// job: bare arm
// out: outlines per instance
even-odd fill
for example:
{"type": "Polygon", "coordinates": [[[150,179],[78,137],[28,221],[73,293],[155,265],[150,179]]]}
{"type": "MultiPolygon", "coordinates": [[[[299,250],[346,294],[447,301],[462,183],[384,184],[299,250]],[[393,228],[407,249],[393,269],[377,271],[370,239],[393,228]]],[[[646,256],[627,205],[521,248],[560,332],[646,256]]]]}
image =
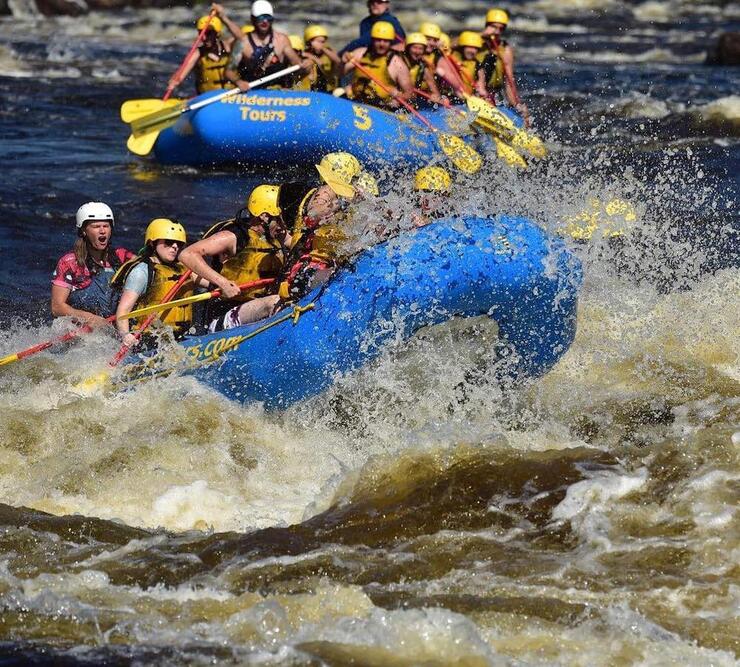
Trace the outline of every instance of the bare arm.
{"type": "Polygon", "coordinates": [[[344,56],[345,62],[343,70],[343,74],[347,74],[355,69],[355,60],[360,60],[367,50],[365,47],[361,47],[353,51],[345,53],[344,56]]]}
{"type": "Polygon", "coordinates": [[[519,95],[514,75],[514,52],[512,47],[507,45],[503,50],[502,59],[504,70],[505,91],[506,97],[509,102],[517,111],[521,113],[527,127],[531,127],[531,122],[528,110],[526,105],[521,99],[519,95]]]}
{"type": "Polygon", "coordinates": [[[131,347],[135,345],[137,341],[136,337],[130,333],[130,322],[125,316],[132,311],[140,296],[136,291],[132,290],[124,289],[117,308],[116,313],[117,318],[115,324],[118,331],[122,338],[125,345],[131,347]],[[122,319],[117,319],[123,315],[122,319]]]}
{"type": "Polygon", "coordinates": [[[441,101],[441,98],[438,86],[437,86],[434,74],[432,70],[427,67],[424,71],[424,81],[426,85],[429,90],[432,101],[437,103],[441,101]]]}
{"type": "Polygon", "coordinates": [[[243,36],[241,29],[235,22],[228,17],[223,6],[217,3],[212,3],[211,10],[215,12],[217,16],[219,16],[232,34],[235,40],[240,40],[243,36]]]}
{"type": "Polygon", "coordinates": [[[54,317],[58,317],[69,316],[93,328],[105,326],[109,323],[103,318],[90,312],[73,308],[68,302],[71,289],[52,284],[51,295],[51,312],[54,317]]]}
{"type": "Polygon", "coordinates": [[[404,99],[410,99],[414,94],[409,69],[400,57],[394,57],[389,66],[389,73],[391,77],[396,83],[397,88],[400,89],[401,94],[404,99]]]}
{"type": "Polygon", "coordinates": [[[174,88],[180,85],[187,77],[190,74],[200,58],[200,54],[198,50],[195,50],[184,63],[182,71],[175,73],[169,81],[169,86],[174,88]]]}
{"type": "Polygon", "coordinates": [[[179,254],[179,261],[200,277],[219,287],[225,297],[232,298],[238,295],[240,291],[237,285],[220,274],[210,267],[206,261],[206,257],[217,257],[226,258],[233,257],[236,253],[236,235],[228,231],[221,231],[186,248],[179,254]]]}
{"type": "Polygon", "coordinates": [[[234,40],[228,63],[225,72],[225,78],[245,92],[249,89],[249,84],[240,78],[238,69],[244,52],[245,52],[247,44],[246,40],[242,37],[234,40]]]}

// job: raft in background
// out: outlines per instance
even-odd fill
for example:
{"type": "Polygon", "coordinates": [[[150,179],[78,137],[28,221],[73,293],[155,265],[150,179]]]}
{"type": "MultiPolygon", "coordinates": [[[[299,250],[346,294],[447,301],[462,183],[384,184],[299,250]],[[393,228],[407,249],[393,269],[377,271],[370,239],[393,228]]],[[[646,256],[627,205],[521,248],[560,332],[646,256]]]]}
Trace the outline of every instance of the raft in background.
{"type": "MultiPolygon", "coordinates": [[[[205,167],[235,164],[268,166],[316,164],[328,151],[349,151],[364,164],[378,168],[388,164],[403,164],[412,169],[429,164],[439,157],[438,145],[431,133],[406,113],[394,114],[380,109],[323,93],[282,90],[258,90],[237,94],[192,112],[184,113],[174,125],[163,130],[159,135],[153,149],[158,161],[162,163],[205,167]]],[[[430,110],[422,112],[438,129],[454,133],[460,127],[460,120],[455,113],[444,109],[430,110]]],[[[197,97],[195,101],[218,95],[221,91],[212,91],[197,97]]],[[[519,125],[522,120],[509,109],[507,113],[519,125]]]]}
{"type": "Polygon", "coordinates": [[[298,307],[314,306],[291,322],[289,309],[260,323],[187,339],[182,343],[190,361],[186,371],[229,398],[241,402],[263,402],[267,408],[283,408],[325,390],[339,377],[376,359],[392,341],[405,340],[425,326],[441,324],[455,317],[491,316],[499,326],[499,343],[511,353],[507,374],[517,380],[538,376],[549,370],[568,349],[575,335],[577,295],[581,280],[581,265],[560,240],[555,240],[526,218],[501,216],[494,220],[482,218],[446,219],[406,233],[361,253],[325,286],[303,298],[298,307]],[[258,328],[262,333],[249,338],[258,328]],[[266,326],[283,318],[276,326],[266,326]]]}

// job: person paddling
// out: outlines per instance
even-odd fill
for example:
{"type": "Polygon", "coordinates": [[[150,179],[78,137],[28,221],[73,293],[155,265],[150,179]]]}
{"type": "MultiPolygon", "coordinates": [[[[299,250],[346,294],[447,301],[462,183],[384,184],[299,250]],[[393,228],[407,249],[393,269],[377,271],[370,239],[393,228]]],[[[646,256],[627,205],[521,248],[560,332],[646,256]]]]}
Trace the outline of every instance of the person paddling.
{"type": "Polygon", "coordinates": [[[306,27],[304,34],[305,49],[303,53],[304,57],[311,59],[315,64],[315,72],[311,82],[311,90],[318,92],[333,92],[339,85],[339,78],[342,67],[342,62],[339,56],[328,44],[328,32],[323,25],[313,24],[306,27]]]}
{"type": "Polygon", "coordinates": [[[283,211],[293,219],[291,246],[284,277],[279,290],[280,299],[285,302],[299,299],[314,288],[328,280],[344,259],[341,247],[347,239],[343,228],[347,218],[349,203],[379,195],[377,180],[365,170],[355,156],[345,151],[326,154],[316,168],[324,184],[317,187],[301,187],[294,184],[281,185],[281,198],[283,211]]]}
{"type": "Polygon", "coordinates": [[[262,319],[270,314],[278,300],[277,294],[268,300],[255,298],[267,295],[267,287],[242,293],[237,285],[263,279],[276,279],[283,269],[291,238],[286,228],[278,201],[279,185],[263,184],[253,189],[249,196],[246,207],[239,212],[235,218],[218,223],[209,229],[200,240],[182,251],[178,259],[195,273],[222,290],[223,300],[211,311],[209,331],[219,331],[262,319]],[[213,260],[213,267],[206,261],[213,260]]]}
{"type": "Polygon", "coordinates": [[[464,95],[476,94],[482,97],[487,97],[484,71],[478,56],[483,46],[483,39],[478,33],[471,31],[463,31],[458,38],[456,48],[453,49],[451,56],[440,61],[438,67],[438,71],[448,83],[455,83],[454,88],[458,99],[453,101],[460,103],[464,101],[464,95]]]}
{"type": "Polygon", "coordinates": [[[514,73],[515,56],[513,47],[502,37],[509,24],[509,14],[502,9],[496,8],[488,11],[486,15],[486,26],[482,33],[486,49],[479,58],[485,71],[486,85],[491,94],[500,98],[503,93],[507,102],[522,115],[528,128],[531,124],[528,108],[519,96],[514,73]]]}
{"type": "MultiPolygon", "coordinates": [[[[130,331],[130,320],[124,317],[137,306],[142,307],[161,303],[173,284],[177,283],[186,271],[186,267],[178,261],[178,256],[186,243],[186,231],[180,223],[170,218],[156,218],[148,224],[145,234],[145,246],[138,256],[128,261],[117,270],[110,283],[122,292],[116,311],[116,325],[124,345],[131,347],[136,345],[138,339],[130,331]]],[[[162,311],[159,315],[159,321],[172,329],[175,339],[181,339],[192,325],[192,306],[188,304],[162,311]]],[[[207,287],[208,283],[193,275],[182,286],[176,295],[177,299],[191,296],[195,285],[207,287]]],[[[135,320],[138,325],[147,319],[146,315],[135,320]]]]}
{"type": "Polygon", "coordinates": [[[110,283],[115,270],[135,255],[125,248],[111,248],[111,239],[115,223],[112,209],[104,202],[87,202],[76,211],[76,228],[78,237],[73,250],[60,257],[52,277],[51,298],[51,311],[54,317],[70,316],[79,322],[94,327],[107,325],[105,318],[115,313],[119,295],[110,283]]]}
{"type": "Polygon", "coordinates": [[[414,95],[408,66],[399,52],[391,50],[391,45],[395,37],[395,29],[391,23],[379,21],[373,25],[371,32],[371,42],[369,48],[361,47],[345,55],[344,73],[355,72],[352,84],[352,99],[363,103],[394,110],[401,106],[397,98],[408,99],[414,95]],[[380,85],[365,73],[355,66],[355,62],[359,62],[365,70],[371,71],[380,82],[385,85],[380,85]]]}
{"type": "MultiPolygon", "coordinates": [[[[266,0],[255,0],[251,6],[251,20],[255,30],[245,34],[235,43],[225,74],[227,79],[245,92],[249,90],[248,82],[279,71],[288,65],[299,65],[307,73],[310,68],[310,62],[302,60],[291,45],[287,34],[274,30],[272,26],[274,19],[272,4],[266,0]]],[[[290,82],[277,83],[275,87],[290,87],[290,82]]]]}
{"type": "Polygon", "coordinates": [[[421,90],[429,94],[429,101],[434,104],[442,104],[442,99],[435,78],[435,66],[429,66],[429,61],[426,56],[427,38],[422,34],[418,32],[408,34],[406,41],[406,49],[403,57],[409,69],[412,88],[421,90]]]}
{"type": "Polygon", "coordinates": [[[179,70],[171,77],[168,88],[173,89],[180,85],[193,70],[195,72],[197,94],[213,90],[233,88],[235,86],[225,77],[225,71],[229,61],[231,49],[235,39],[241,35],[239,27],[228,18],[225,11],[221,5],[215,3],[212,7],[213,16],[206,15],[200,17],[196,23],[196,28],[199,33],[207,26],[201,42],[196,51],[192,53],[179,70]],[[224,23],[233,34],[227,37],[223,35],[224,23]]]}

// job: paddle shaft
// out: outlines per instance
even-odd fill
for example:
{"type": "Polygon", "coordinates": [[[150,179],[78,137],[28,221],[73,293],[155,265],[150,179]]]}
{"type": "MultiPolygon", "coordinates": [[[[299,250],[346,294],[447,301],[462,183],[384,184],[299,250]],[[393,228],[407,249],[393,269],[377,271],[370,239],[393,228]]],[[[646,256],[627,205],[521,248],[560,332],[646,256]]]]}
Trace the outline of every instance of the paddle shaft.
{"type": "MultiPolygon", "coordinates": [[[[148,306],[132,311],[127,314],[121,315],[116,319],[130,319],[141,316],[175,307],[196,303],[220,297],[222,292],[219,288],[215,290],[195,295],[148,306]]],[[[262,279],[238,285],[241,291],[267,286],[275,282],[275,279],[262,279]]]]}
{"type": "MultiPolygon", "coordinates": [[[[462,116],[466,116],[466,113],[459,109],[458,109],[448,101],[443,99],[440,102],[444,108],[448,109],[462,116]]],[[[420,89],[416,88],[415,87],[414,92],[427,100],[432,101],[432,95],[420,89]]]]}
{"type": "MultiPolygon", "coordinates": [[[[87,324],[81,327],[53,339],[38,344],[19,352],[0,358],[0,366],[12,363],[48,349],[52,346],[66,342],[82,335],[82,334],[91,332],[93,330],[87,324]]],[[[114,319],[114,315],[106,319],[111,323],[114,319]]]]}
{"type": "MultiPolygon", "coordinates": [[[[196,49],[198,48],[206,32],[210,26],[212,19],[215,15],[215,11],[213,9],[209,14],[205,24],[198,34],[190,49],[171,79],[176,79],[185,67],[187,62],[196,49]]],[[[170,84],[167,89],[161,101],[167,101],[178,84],[170,84]]]]}
{"type": "MultiPolygon", "coordinates": [[[[173,119],[184,113],[197,110],[231,96],[243,93],[239,88],[234,88],[223,91],[216,95],[200,101],[185,105],[181,108],[173,108],[171,115],[173,119]]],[[[283,70],[267,75],[249,83],[250,89],[292,73],[300,69],[300,65],[293,65],[283,70]]],[[[144,134],[143,130],[162,123],[166,119],[160,116],[147,123],[146,119],[142,119],[142,122],[137,124],[137,134],[144,134]]]]}
{"type": "MultiPolygon", "coordinates": [[[[435,133],[439,131],[430,121],[421,114],[408,102],[399,95],[394,98],[401,104],[421,122],[435,133]]],[[[356,60],[353,61],[356,67],[388,94],[393,97],[393,93],[391,89],[380,80],[369,70],[356,60]]]]}

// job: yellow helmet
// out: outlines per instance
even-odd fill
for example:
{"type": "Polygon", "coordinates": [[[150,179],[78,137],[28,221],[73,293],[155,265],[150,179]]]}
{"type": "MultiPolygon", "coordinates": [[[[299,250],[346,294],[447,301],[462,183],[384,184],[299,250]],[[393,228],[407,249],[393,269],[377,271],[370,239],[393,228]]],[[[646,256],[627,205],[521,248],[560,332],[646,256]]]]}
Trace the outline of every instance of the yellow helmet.
{"type": "Polygon", "coordinates": [[[438,39],[441,37],[442,33],[441,29],[439,25],[432,22],[426,21],[422,22],[419,28],[419,32],[426,36],[434,39],[438,39]]]}
{"type": "Polygon", "coordinates": [[[241,27],[241,30],[244,35],[248,34],[254,31],[254,25],[250,24],[246,24],[241,27]]]}
{"type": "Polygon", "coordinates": [[[145,243],[154,242],[158,240],[163,240],[179,241],[186,244],[186,233],[184,228],[179,222],[166,218],[157,218],[152,220],[146,228],[145,237],[145,243]]]}
{"type": "Polygon", "coordinates": [[[291,46],[295,51],[299,52],[305,50],[305,45],[303,39],[298,35],[293,34],[288,36],[289,42],[291,46]]]}
{"type": "Polygon", "coordinates": [[[211,17],[209,22],[209,15],[204,15],[199,18],[196,23],[196,27],[199,32],[208,24],[209,29],[213,29],[217,34],[221,33],[223,29],[223,24],[220,18],[216,16],[211,17]]]}
{"type": "Polygon", "coordinates": [[[471,31],[463,31],[458,38],[458,46],[463,48],[468,47],[478,48],[479,49],[483,47],[483,41],[481,36],[479,33],[471,31]]]}
{"type": "Polygon", "coordinates": [[[406,40],[406,46],[417,44],[425,46],[427,45],[427,39],[425,35],[419,32],[415,32],[407,35],[406,40]]]}
{"type": "Polygon", "coordinates": [[[418,191],[425,191],[448,192],[451,185],[451,178],[448,172],[444,168],[435,166],[428,166],[420,169],[416,172],[415,179],[415,189],[418,191]]]}
{"type": "Polygon", "coordinates": [[[386,21],[378,21],[373,24],[370,35],[372,39],[388,40],[392,41],[395,40],[396,35],[394,25],[386,21]]]}
{"type": "Polygon", "coordinates": [[[488,11],[485,20],[486,24],[491,23],[499,23],[504,25],[508,25],[509,21],[509,16],[507,12],[502,9],[496,8],[488,11]]]}
{"type": "Polygon", "coordinates": [[[317,37],[324,37],[328,38],[328,31],[324,26],[316,24],[306,26],[304,33],[304,40],[307,44],[312,40],[317,37]]]}
{"type": "Polygon", "coordinates": [[[439,38],[439,48],[445,53],[449,53],[451,49],[451,40],[448,34],[442,32],[439,38]]]}
{"type": "Polygon", "coordinates": [[[257,217],[264,213],[267,213],[272,216],[276,217],[282,215],[282,210],[279,205],[278,201],[280,186],[264,184],[254,188],[250,194],[247,203],[247,210],[253,216],[257,217]]]}
{"type": "Polygon", "coordinates": [[[363,194],[370,195],[375,197],[379,196],[380,193],[377,181],[375,177],[364,169],[356,178],[353,183],[354,187],[363,192],[363,194]]]}
{"type": "Polygon", "coordinates": [[[362,167],[356,157],[349,153],[341,151],[342,152],[334,152],[326,154],[322,159],[319,166],[323,169],[329,169],[335,176],[335,177],[349,183],[361,173],[362,167]]]}
{"type": "Polygon", "coordinates": [[[351,184],[354,179],[360,174],[362,168],[358,160],[352,154],[345,152],[333,152],[324,156],[321,161],[316,167],[323,181],[338,195],[345,198],[354,198],[355,191],[351,184]]]}

